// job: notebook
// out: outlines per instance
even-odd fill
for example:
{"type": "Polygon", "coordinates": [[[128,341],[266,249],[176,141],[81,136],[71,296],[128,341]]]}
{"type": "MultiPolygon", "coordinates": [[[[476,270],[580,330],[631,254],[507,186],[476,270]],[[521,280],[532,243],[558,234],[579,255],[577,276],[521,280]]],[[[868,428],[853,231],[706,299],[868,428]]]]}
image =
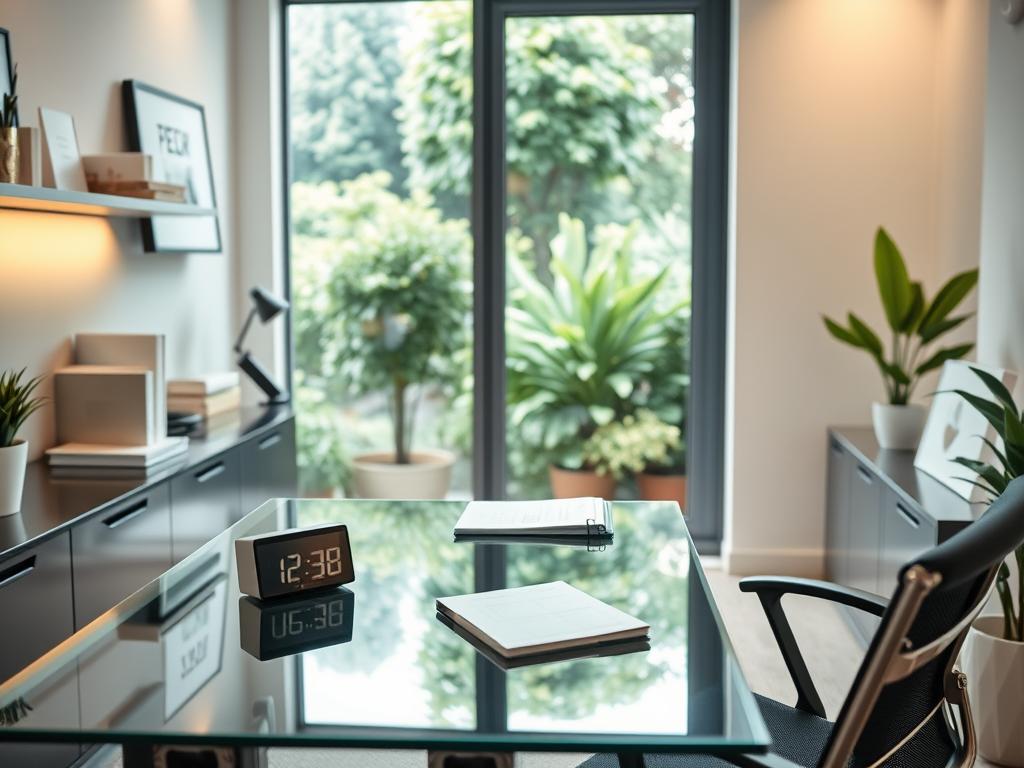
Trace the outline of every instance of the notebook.
{"type": "Polygon", "coordinates": [[[437,612],[506,658],[516,658],[648,637],[650,628],[648,624],[613,607],[562,581],[436,599],[437,612]]]}
{"type": "Polygon", "coordinates": [[[579,536],[612,536],[612,522],[611,503],[600,498],[584,497],[578,498],[536,501],[470,501],[455,525],[455,536],[508,535],[579,536]]]}
{"type": "Polygon", "coordinates": [[[75,466],[144,468],[152,466],[183,454],[188,450],[188,437],[166,437],[156,443],[146,446],[118,446],[78,443],[68,443],[46,450],[50,467],[62,466],[67,467],[75,466]]]}

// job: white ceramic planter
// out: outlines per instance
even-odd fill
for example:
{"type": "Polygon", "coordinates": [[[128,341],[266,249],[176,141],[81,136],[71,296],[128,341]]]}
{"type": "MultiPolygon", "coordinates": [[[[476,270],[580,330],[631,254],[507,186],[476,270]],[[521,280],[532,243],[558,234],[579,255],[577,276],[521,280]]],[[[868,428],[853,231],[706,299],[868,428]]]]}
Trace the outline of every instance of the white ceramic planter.
{"type": "Polygon", "coordinates": [[[985,616],[977,619],[968,634],[961,656],[962,667],[967,677],[972,710],[977,731],[979,754],[987,760],[1003,766],[1018,768],[1024,767],[1024,696],[1020,695],[1024,687],[1024,643],[1002,640],[1002,616],[985,616]]]}
{"type": "Polygon", "coordinates": [[[28,451],[27,441],[17,438],[11,446],[0,448],[0,517],[16,514],[20,511],[25,475],[28,451]]]}
{"type": "Polygon", "coordinates": [[[872,415],[875,434],[880,447],[889,450],[916,450],[922,435],[927,415],[925,408],[920,405],[889,405],[875,402],[872,407],[872,415]]]}
{"type": "Polygon", "coordinates": [[[401,465],[394,463],[394,453],[377,453],[365,454],[355,457],[353,463],[353,481],[358,497],[382,499],[444,499],[448,493],[455,457],[452,453],[441,450],[411,452],[409,464],[401,465]]]}

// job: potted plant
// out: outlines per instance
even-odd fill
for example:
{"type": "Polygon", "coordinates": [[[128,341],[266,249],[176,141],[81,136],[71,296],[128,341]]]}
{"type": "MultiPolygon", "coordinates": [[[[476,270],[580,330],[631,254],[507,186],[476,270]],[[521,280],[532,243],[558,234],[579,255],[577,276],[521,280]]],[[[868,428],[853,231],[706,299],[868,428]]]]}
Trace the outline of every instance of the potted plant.
{"type": "Polygon", "coordinates": [[[338,409],[326,398],[324,391],[305,385],[301,372],[297,372],[294,389],[297,414],[296,433],[296,457],[299,474],[299,489],[302,497],[330,498],[350,484],[351,478],[351,464],[343,442],[345,433],[338,409]]]}
{"type": "Polygon", "coordinates": [[[443,220],[427,194],[417,192],[405,200],[388,191],[388,175],[367,174],[342,185],[341,205],[348,220],[345,237],[336,241],[337,252],[328,272],[324,351],[328,373],[350,397],[385,393],[391,418],[391,450],[353,456],[353,482],[358,495],[369,498],[444,498],[448,490],[455,456],[446,450],[412,450],[417,405],[425,389],[451,388],[459,370],[449,362],[464,345],[469,323],[472,288],[467,278],[471,247],[465,220],[443,220]]]}
{"type": "Polygon", "coordinates": [[[892,336],[892,346],[887,352],[878,334],[853,312],[848,313],[846,325],[824,316],[824,323],[831,335],[843,343],[866,351],[879,367],[886,389],[887,403],[873,403],[872,413],[875,432],[879,444],[883,449],[912,450],[916,448],[923,430],[926,412],[922,406],[910,403],[914,391],[922,376],[942,366],[945,361],[963,359],[973,348],[973,344],[963,344],[931,351],[932,344],[940,337],[962,324],[970,315],[950,316],[955,309],[977,284],[977,269],[958,274],[949,280],[930,301],[926,299],[921,283],[911,281],[899,249],[885,230],[879,227],[876,234],[874,248],[874,269],[882,305],[892,336]]]}
{"type": "Polygon", "coordinates": [[[24,380],[25,368],[18,372],[8,371],[0,374],[0,516],[8,516],[20,511],[28,451],[28,442],[16,436],[18,432],[30,415],[44,405],[44,399],[33,395],[42,377],[24,380]]]}
{"type": "Polygon", "coordinates": [[[680,446],[680,428],[662,421],[650,410],[642,409],[633,414],[627,415],[621,420],[598,427],[582,446],[583,470],[558,477],[558,484],[552,479],[555,496],[561,498],[586,495],[595,495],[610,499],[614,496],[617,481],[630,474],[639,476],[647,467],[668,463],[671,451],[680,446]],[[601,493],[585,493],[591,484],[602,483],[601,493]],[[579,486],[586,477],[587,487],[579,486]],[[589,479],[588,474],[594,475],[596,479],[589,479]]]}
{"type": "Polygon", "coordinates": [[[17,67],[15,66],[11,84],[10,93],[4,94],[0,106],[0,182],[7,183],[17,183],[18,179],[19,155],[18,130],[16,126],[17,118],[17,67]]]}
{"type": "MultiPolygon", "coordinates": [[[[665,306],[660,291],[665,283],[667,268],[647,277],[639,277],[632,263],[632,246],[637,226],[598,228],[594,250],[589,252],[583,222],[561,215],[558,235],[551,244],[551,285],[545,284],[514,248],[509,250],[510,288],[506,314],[508,431],[509,445],[533,462],[543,462],[556,496],[572,481],[575,495],[605,496],[609,482],[586,467],[581,447],[591,435],[650,401],[653,377],[663,378],[665,351],[675,340],[669,333],[673,320],[685,311],[685,301],[665,306]]],[[[681,406],[659,391],[660,402],[650,408],[664,421],[677,423],[681,415],[681,406]]],[[[682,351],[678,350],[679,368],[682,372],[682,351]]]]}
{"type": "MultiPolygon", "coordinates": [[[[1024,730],[1019,726],[1024,720],[1024,699],[1019,695],[1024,686],[1024,544],[1014,551],[1017,585],[1016,595],[1010,590],[1011,570],[1005,562],[1000,566],[995,584],[1002,615],[982,616],[975,620],[966,640],[961,659],[972,690],[972,703],[978,735],[979,752],[987,760],[1006,766],[1024,766],[1024,730]]],[[[971,368],[995,398],[991,401],[961,390],[955,391],[978,410],[995,429],[1002,443],[1002,448],[984,438],[995,457],[994,464],[958,457],[955,461],[978,475],[972,481],[996,499],[1013,479],[1024,473],[1024,417],[1006,387],[995,377],[981,369],[971,368]]]]}

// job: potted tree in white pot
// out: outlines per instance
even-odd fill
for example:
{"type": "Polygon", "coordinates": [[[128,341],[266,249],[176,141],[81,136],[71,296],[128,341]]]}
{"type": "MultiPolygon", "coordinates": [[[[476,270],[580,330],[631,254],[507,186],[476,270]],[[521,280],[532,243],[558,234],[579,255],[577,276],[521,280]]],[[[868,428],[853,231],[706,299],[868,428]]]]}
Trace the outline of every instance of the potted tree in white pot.
{"type": "Polygon", "coordinates": [[[927,411],[921,406],[910,402],[921,376],[942,366],[946,361],[963,359],[973,348],[973,344],[963,344],[931,351],[931,346],[938,338],[954,329],[968,319],[969,315],[952,316],[953,312],[978,282],[977,269],[957,274],[942,287],[931,301],[926,299],[921,283],[910,280],[901,252],[883,227],[876,232],[874,251],[874,268],[881,301],[892,338],[891,348],[887,351],[879,335],[853,312],[848,313],[846,326],[826,316],[823,321],[831,335],[840,341],[868,352],[880,370],[886,390],[887,403],[873,403],[872,414],[875,433],[880,446],[885,449],[916,450],[924,426],[927,411]]]}
{"type": "Polygon", "coordinates": [[[444,220],[427,195],[417,192],[405,200],[388,191],[388,174],[368,174],[342,185],[342,215],[348,219],[346,238],[337,242],[338,251],[327,276],[327,299],[324,347],[325,369],[351,397],[386,393],[392,429],[391,450],[353,456],[353,481],[357,494],[365,498],[445,498],[455,458],[451,452],[438,449],[412,449],[417,404],[425,388],[450,388],[462,369],[451,361],[465,343],[469,323],[472,288],[467,276],[471,247],[465,220],[444,220]]]}
{"type": "Polygon", "coordinates": [[[20,511],[28,450],[28,442],[16,436],[29,416],[44,404],[44,398],[35,397],[33,393],[40,382],[41,377],[24,380],[25,368],[20,371],[10,371],[0,374],[0,516],[12,515],[20,511]]]}
{"type": "MultiPolygon", "coordinates": [[[[978,733],[979,752],[986,759],[1004,766],[1024,766],[1024,698],[1020,695],[1024,687],[1024,544],[1014,551],[1015,574],[1005,562],[998,571],[995,586],[1002,614],[982,616],[975,620],[967,638],[961,658],[972,692],[972,701],[978,733]],[[1017,582],[1016,595],[1010,587],[1014,574],[1017,582]]],[[[956,391],[992,423],[1002,443],[1001,447],[984,438],[996,458],[992,464],[960,457],[955,460],[977,474],[976,484],[987,491],[993,499],[1003,493],[1011,481],[1024,473],[1024,415],[1017,407],[1009,391],[997,378],[980,369],[972,368],[995,398],[991,401],[961,390],[956,391]]]]}

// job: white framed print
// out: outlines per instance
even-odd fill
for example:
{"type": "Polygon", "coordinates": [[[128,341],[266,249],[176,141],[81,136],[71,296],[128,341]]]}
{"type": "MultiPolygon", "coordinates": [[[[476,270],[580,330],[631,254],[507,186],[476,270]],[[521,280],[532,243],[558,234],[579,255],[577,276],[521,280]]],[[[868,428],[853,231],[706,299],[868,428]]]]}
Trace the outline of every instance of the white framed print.
{"type": "Polygon", "coordinates": [[[982,415],[952,390],[962,390],[990,400],[992,395],[981,380],[971,369],[975,368],[986,371],[1013,391],[1018,378],[1016,372],[962,361],[949,361],[944,364],[937,391],[933,398],[923,435],[913,464],[916,468],[925,472],[969,501],[982,501],[986,493],[971,482],[977,478],[976,473],[954,461],[958,456],[985,462],[991,462],[995,457],[982,438],[995,442],[997,436],[995,430],[982,415]]]}
{"type": "MultiPolygon", "coordinates": [[[[153,181],[179,185],[185,188],[185,203],[209,209],[216,209],[216,201],[204,110],[199,104],[134,80],[127,80],[122,83],[126,128],[131,150],[153,156],[153,181]]],[[[215,213],[208,216],[157,216],[141,221],[144,245],[146,252],[221,252],[221,241],[218,217],[215,213]]]]}
{"type": "Polygon", "coordinates": [[[59,190],[88,192],[87,183],[82,164],[74,121],[70,114],[49,108],[40,107],[38,111],[41,130],[46,149],[45,154],[47,168],[51,171],[53,187],[59,190]]]}

